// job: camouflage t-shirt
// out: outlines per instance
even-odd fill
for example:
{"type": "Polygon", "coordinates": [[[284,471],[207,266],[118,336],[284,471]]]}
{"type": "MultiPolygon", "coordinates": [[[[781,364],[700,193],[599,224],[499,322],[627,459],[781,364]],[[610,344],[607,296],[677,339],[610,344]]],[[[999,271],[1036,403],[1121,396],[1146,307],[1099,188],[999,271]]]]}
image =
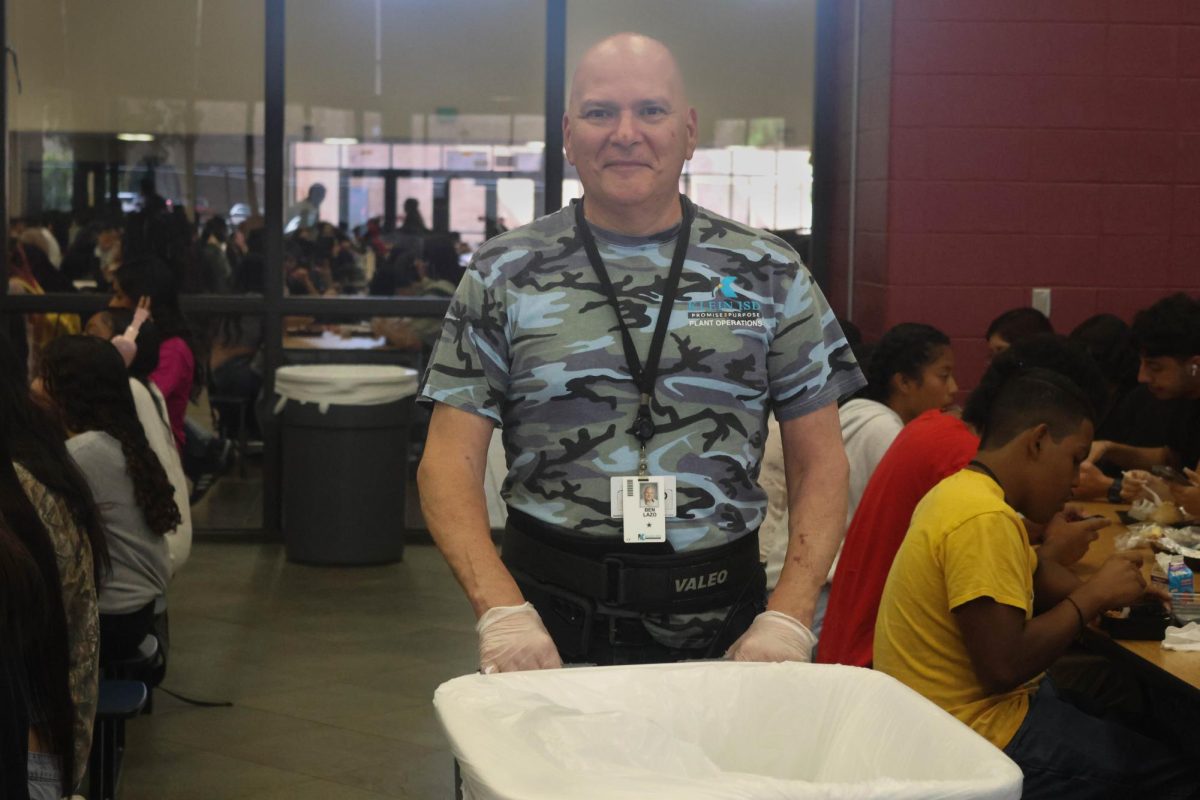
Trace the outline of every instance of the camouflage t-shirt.
{"type": "MultiPolygon", "coordinates": [[[[639,398],[625,359],[618,322],[577,235],[573,206],[490,240],[477,253],[451,303],[420,392],[422,402],[442,402],[501,424],[509,471],[501,493],[508,504],[549,525],[598,536],[620,537],[620,521],[610,518],[610,477],[637,474],[639,443],[630,432],[639,398]]],[[[646,447],[649,473],[677,477],[677,516],[667,521],[667,537],[677,552],[721,546],[757,529],[765,514],[766,495],[757,482],[770,408],[784,421],[813,411],[860,387],[864,380],[827,302],[794,251],[778,238],[697,208],[665,342],[652,407],[656,433],[646,447]]],[[[646,360],[679,229],[648,237],[630,237],[592,228],[640,359],[646,360]]]]}

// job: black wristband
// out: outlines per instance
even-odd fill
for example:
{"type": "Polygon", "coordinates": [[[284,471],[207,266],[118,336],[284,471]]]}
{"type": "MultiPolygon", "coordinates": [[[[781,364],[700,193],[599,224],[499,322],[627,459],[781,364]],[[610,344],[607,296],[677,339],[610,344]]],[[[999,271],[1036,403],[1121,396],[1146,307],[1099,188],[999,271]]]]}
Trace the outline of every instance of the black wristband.
{"type": "Polygon", "coordinates": [[[1072,605],[1075,609],[1078,617],[1079,625],[1077,636],[1082,635],[1083,631],[1086,626],[1086,622],[1081,609],[1075,601],[1069,596],[1063,598],[1072,605]]]}
{"type": "Polygon", "coordinates": [[[1123,476],[1118,476],[1113,479],[1113,482],[1108,489],[1107,494],[1107,501],[1114,504],[1119,504],[1123,502],[1121,492],[1123,481],[1123,476]]]}

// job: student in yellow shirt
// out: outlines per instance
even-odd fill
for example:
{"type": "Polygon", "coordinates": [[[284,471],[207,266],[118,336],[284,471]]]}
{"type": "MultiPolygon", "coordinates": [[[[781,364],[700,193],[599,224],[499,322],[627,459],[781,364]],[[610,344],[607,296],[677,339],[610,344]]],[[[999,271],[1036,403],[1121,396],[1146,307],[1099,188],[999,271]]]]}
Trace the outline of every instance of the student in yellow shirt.
{"type": "Polygon", "coordinates": [[[1092,441],[1095,415],[1086,393],[1057,371],[1025,368],[1017,358],[997,359],[966,408],[983,435],[976,461],[935,486],[917,507],[886,584],[877,620],[873,664],[938,704],[1000,748],[1024,770],[1024,798],[1126,797],[1147,789],[1155,799],[1196,796],[1196,779],[1192,769],[1166,746],[1119,725],[1093,717],[1060,698],[1043,672],[1068,648],[1090,618],[1141,599],[1147,590],[1138,565],[1127,558],[1113,557],[1085,584],[1054,560],[1037,558],[1020,514],[1036,524],[1048,521],[1069,498],[1092,441]]]}

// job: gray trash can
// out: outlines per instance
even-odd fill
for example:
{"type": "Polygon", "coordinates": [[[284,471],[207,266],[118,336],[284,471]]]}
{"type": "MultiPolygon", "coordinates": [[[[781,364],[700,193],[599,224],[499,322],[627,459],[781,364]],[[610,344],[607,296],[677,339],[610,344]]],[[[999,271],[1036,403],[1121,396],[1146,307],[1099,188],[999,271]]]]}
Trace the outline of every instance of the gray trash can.
{"type": "Polygon", "coordinates": [[[276,373],[277,409],[282,409],[283,488],[283,532],[288,560],[317,565],[362,565],[388,563],[402,559],[408,472],[409,428],[418,374],[409,368],[374,365],[313,365],[282,367],[276,373]]]}

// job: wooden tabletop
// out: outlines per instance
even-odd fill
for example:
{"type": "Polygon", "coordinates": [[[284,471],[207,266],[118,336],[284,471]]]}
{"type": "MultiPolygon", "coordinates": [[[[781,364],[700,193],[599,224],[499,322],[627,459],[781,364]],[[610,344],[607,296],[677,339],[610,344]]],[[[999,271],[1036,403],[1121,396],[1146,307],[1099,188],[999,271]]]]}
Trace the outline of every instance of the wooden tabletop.
{"type": "MultiPolygon", "coordinates": [[[[1164,650],[1159,641],[1115,640],[1093,625],[1085,634],[1084,641],[1091,648],[1173,685],[1200,694],[1200,652],[1183,652],[1164,650]]],[[[1096,572],[1102,563],[1115,552],[1114,541],[1126,529],[1117,516],[1118,511],[1126,510],[1128,506],[1116,506],[1104,503],[1083,503],[1086,514],[1102,514],[1111,520],[1112,524],[1104,528],[1083,559],[1071,568],[1077,574],[1085,578],[1096,572]]],[[[1143,571],[1148,580],[1154,553],[1147,547],[1137,550],[1143,557],[1143,571]]]]}

